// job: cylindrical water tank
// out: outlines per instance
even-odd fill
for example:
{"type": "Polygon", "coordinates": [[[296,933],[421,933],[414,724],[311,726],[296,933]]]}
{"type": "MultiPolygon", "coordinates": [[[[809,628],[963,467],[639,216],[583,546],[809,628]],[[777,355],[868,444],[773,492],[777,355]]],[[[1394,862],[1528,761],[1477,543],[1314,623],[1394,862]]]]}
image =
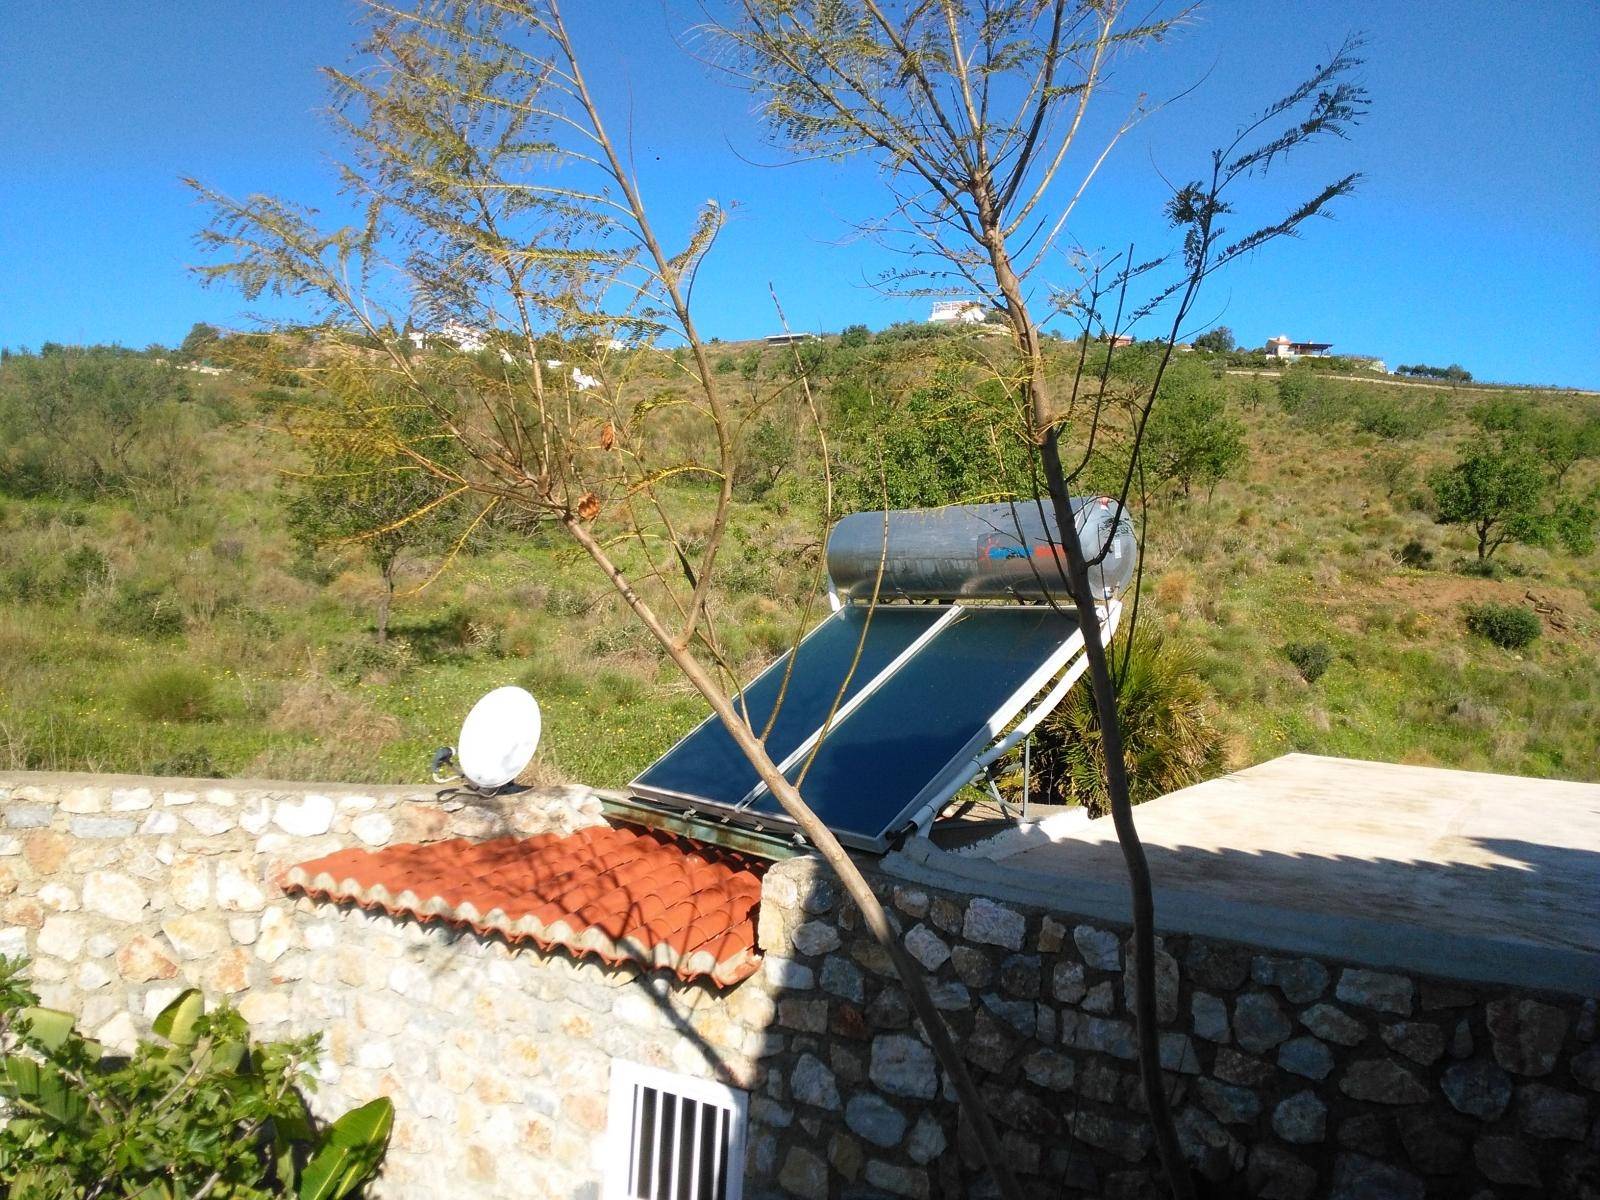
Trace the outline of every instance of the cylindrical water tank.
{"type": "MultiPolygon", "coordinates": [[[[1005,599],[1040,600],[1049,595],[1058,602],[1068,599],[1059,531],[1048,500],[953,506],[928,509],[863,512],[844,517],[834,525],[827,544],[826,561],[832,585],[841,597],[856,602],[870,601],[876,585],[879,599],[1005,599]]],[[[1090,583],[1099,599],[1109,599],[1123,590],[1132,579],[1136,564],[1136,541],[1125,509],[1118,520],[1116,501],[1104,498],[1072,498],[1071,505],[1086,560],[1101,560],[1090,567],[1090,583]]]]}

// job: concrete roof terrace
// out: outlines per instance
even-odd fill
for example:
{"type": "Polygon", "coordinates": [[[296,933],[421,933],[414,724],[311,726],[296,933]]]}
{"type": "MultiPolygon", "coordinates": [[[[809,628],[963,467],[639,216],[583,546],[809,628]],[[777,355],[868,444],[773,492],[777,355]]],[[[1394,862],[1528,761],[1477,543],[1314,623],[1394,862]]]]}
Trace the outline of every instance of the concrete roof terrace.
{"type": "MultiPolygon", "coordinates": [[[[1452,978],[1592,995],[1600,991],[1600,785],[1292,754],[1152,800],[1134,811],[1155,882],[1158,931],[1225,938],[1261,946],[1452,978]]],[[[918,839],[884,862],[894,875],[1124,923],[1129,920],[1125,867],[1110,819],[1087,821],[1074,811],[1024,826],[955,853],[918,839]]]]}

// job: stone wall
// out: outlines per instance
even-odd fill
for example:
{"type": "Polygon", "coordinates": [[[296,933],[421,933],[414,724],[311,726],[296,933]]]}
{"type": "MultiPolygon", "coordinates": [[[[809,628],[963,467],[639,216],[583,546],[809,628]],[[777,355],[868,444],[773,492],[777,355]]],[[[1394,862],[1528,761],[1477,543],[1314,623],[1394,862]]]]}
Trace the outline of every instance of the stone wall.
{"type": "MultiPolygon", "coordinates": [[[[1282,1198],[1600,1196],[1600,1066],[1595,999],[1473,987],[1189,937],[1171,937],[1158,952],[1157,973],[1163,1056],[1186,1155],[1221,1194],[1282,1198]]],[[[1135,1063],[1126,931],[1049,912],[882,878],[879,890],[891,903],[1000,1125],[1008,1157],[1033,1196],[1154,1196],[1156,1172],[1135,1063]]],[[[756,1103],[752,1169],[759,1191],[810,1198],[872,1194],[950,1198],[984,1195],[971,1146],[958,1141],[955,1106],[882,951],[838,900],[838,888],[813,859],[777,865],[766,877],[760,936],[768,978],[782,981],[771,1057],[756,1103]]]]}
{"type": "MultiPolygon", "coordinates": [[[[957,1126],[955,1107],[886,962],[813,859],[789,860],[767,873],[761,916],[762,971],[731,991],[683,984],[671,975],[599,967],[434,927],[284,897],[275,883],[284,867],[348,846],[571,829],[600,820],[597,799],[582,791],[491,800],[441,798],[434,790],[0,774],[0,954],[28,953],[44,1001],[81,1014],[84,1027],[112,1045],[127,1045],[183,985],[234,1001],[262,1036],[324,1033],[317,1107],[331,1113],[383,1094],[396,1100],[397,1124],[380,1194],[391,1199],[599,1197],[604,1170],[608,1062],[615,1057],[726,1082],[751,1091],[748,1197],[983,1196],[986,1188],[957,1126]]],[[[1577,1196],[1600,1148],[1600,1063],[1593,998],[1479,989],[1198,939],[1172,937],[1158,960],[1165,1053],[1187,1150],[1206,1176],[1259,1196],[1577,1196]]],[[[1066,915],[883,878],[879,881],[989,1097],[1012,1160],[1034,1196],[1152,1195],[1153,1155],[1142,1118],[1126,997],[1124,931],[1066,915]]]]}

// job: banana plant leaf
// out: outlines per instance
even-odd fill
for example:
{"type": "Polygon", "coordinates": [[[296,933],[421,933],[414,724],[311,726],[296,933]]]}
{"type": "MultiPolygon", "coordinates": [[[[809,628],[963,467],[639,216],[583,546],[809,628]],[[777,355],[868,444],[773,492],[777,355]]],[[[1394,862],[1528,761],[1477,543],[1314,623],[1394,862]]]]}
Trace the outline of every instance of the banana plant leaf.
{"type": "Polygon", "coordinates": [[[204,1013],[204,1001],[200,991],[187,988],[162,1010],[153,1023],[154,1033],[177,1046],[188,1047],[193,1046],[197,1036],[195,1031],[198,1020],[204,1013]]]}
{"type": "Polygon", "coordinates": [[[89,1110],[88,1102],[58,1070],[46,1063],[41,1063],[29,1058],[14,1055],[4,1058],[4,1080],[0,1090],[27,1110],[37,1113],[63,1126],[76,1129],[89,1110]]]}
{"type": "Polygon", "coordinates": [[[320,1147],[301,1175],[298,1200],[341,1200],[350,1195],[373,1175],[386,1148],[392,1127],[394,1108],[389,1098],[379,1098],[345,1114],[327,1128],[320,1147]]]}

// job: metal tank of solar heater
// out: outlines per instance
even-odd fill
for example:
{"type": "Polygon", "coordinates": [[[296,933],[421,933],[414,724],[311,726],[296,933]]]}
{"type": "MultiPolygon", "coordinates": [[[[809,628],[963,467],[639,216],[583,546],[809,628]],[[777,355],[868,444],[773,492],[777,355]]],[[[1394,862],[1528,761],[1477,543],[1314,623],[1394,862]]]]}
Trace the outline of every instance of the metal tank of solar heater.
{"type": "MultiPolygon", "coordinates": [[[[1021,501],[853,514],[837,521],[827,541],[826,562],[833,592],[843,602],[902,599],[991,600],[1041,601],[1067,598],[1062,538],[1048,502],[1021,501]]],[[[1113,599],[1131,582],[1136,563],[1136,547],[1130,520],[1110,498],[1072,498],[1071,503],[1079,542],[1090,565],[1090,584],[1101,601],[1113,599]]]]}
{"type": "MultiPolygon", "coordinates": [[[[1083,635],[1064,583],[1061,536],[1048,506],[1021,502],[853,514],[835,523],[825,552],[834,611],[738,693],[737,699],[779,768],[843,842],[882,853],[912,831],[924,833],[957,792],[981,778],[997,798],[990,771],[1057,707],[1086,670],[1083,635]]],[[[798,831],[716,717],[710,715],[631,783],[632,801],[659,809],[666,817],[799,842],[798,831]]],[[[1102,636],[1109,639],[1120,619],[1118,595],[1134,577],[1137,550],[1130,523],[1110,499],[1076,498],[1071,504],[1100,611],[1102,636]]]]}

